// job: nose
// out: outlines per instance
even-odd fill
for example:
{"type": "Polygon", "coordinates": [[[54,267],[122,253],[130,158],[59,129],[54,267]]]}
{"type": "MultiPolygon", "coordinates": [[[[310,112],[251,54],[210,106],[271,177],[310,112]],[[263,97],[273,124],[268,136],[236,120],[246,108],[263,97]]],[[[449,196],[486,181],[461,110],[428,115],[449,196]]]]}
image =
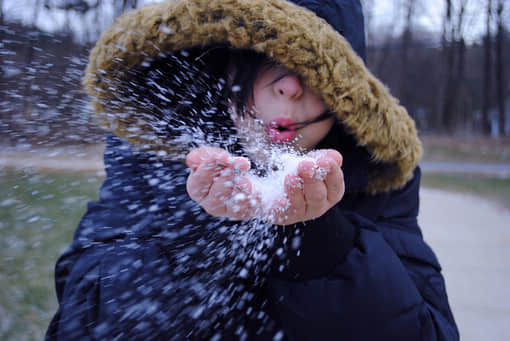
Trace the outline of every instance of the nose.
{"type": "Polygon", "coordinates": [[[285,96],[292,99],[296,99],[300,98],[303,93],[303,87],[299,78],[295,75],[290,73],[279,80],[274,84],[274,90],[276,95],[285,96]]]}

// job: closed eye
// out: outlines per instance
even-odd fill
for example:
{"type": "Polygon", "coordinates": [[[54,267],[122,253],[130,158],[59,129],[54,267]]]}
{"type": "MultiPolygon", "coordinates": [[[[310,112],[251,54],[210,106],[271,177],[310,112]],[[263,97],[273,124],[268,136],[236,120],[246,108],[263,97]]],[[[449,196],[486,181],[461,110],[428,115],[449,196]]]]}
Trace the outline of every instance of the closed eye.
{"type": "Polygon", "coordinates": [[[275,74],[275,78],[269,82],[266,86],[267,87],[271,86],[287,76],[293,74],[290,70],[283,66],[279,65],[273,65],[266,70],[266,72],[274,72],[275,74]]]}
{"type": "Polygon", "coordinates": [[[271,86],[292,73],[288,72],[287,72],[278,76],[273,80],[266,85],[266,87],[267,87],[271,86]]]}

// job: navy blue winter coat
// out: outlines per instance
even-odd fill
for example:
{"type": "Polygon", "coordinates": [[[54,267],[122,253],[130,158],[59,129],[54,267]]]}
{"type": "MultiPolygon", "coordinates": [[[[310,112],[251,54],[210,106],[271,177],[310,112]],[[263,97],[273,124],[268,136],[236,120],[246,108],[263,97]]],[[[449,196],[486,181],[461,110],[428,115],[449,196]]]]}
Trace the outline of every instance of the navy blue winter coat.
{"type": "MultiPolygon", "coordinates": [[[[457,340],[458,334],[448,303],[440,266],[434,254],[423,240],[417,221],[420,172],[416,169],[414,178],[402,189],[377,195],[367,195],[355,190],[367,180],[359,168],[366,160],[363,150],[354,146],[348,134],[342,137],[330,135],[321,144],[327,148],[338,142],[350,148],[341,148],[344,158],[344,171],[349,191],[339,204],[322,217],[310,222],[278,229],[274,249],[287,247],[285,269],[279,272],[280,259],[276,256],[264,282],[260,287],[245,289],[256,294],[255,300],[265,303],[263,310],[270,316],[261,323],[234,318],[234,326],[221,324],[219,328],[209,325],[206,330],[198,330],[200,338],[210,337],[220,331],[225,339],[235,337],[236,323],[244,323],[251,338],[257,339],[257,329],[265,325],[260,339],[270,339],[281,330],[289,340],[374,340],[457,340]],[[293,236],[296,229],[301,229],[300,255],[280,241],[287,236],[293,236]]],[[[86,214],[79,226],[72,245],[58,261],[56,269],[57,293],[60,305],[48,331],[47,339],[182,339],[184,331],[196,330],[197,319],[179,319],[180,326],[175,325],[176,314],[187,308],[182,302],[190,295],[185,286],[198,284],[174,277],[194,274],[172,272],[179,263],[174,257],[178,249],[186,249],[202,239],[211,241],[225,237],[226,231],[205,237],[198,235],[226,225],[235,229],[235,224],[205,215],[186,195],[184,181],[187,173],[182,163],[158,163],[145,155],[134,153],[117,137],[110,137],[105,155],[105,163],[108,175],[101,189],[99,202],[90,203],[86,214]],[[175,210],[181,210],[182,214],[176,217],[175,210]],[[188,226],[186,233],[178,230],[188,226]]],[[[199,276],[213,276],[221,264],[211,264],[199,276]]],[[[190,250],[190,256],[206,259],[208,255],[200,254],[190,250]]],[[[227,319],[239,312],[231,310],[223,320],[227,319]]],[[[230,283],[246,279],[232,276],[230,283]]]]}
{"type": "MultiPolygon", "coordinates": [[[[346,193],[340,203],[315,220],[283,227],[260,222],[235,222],[210,216],[187,196],[185,185],[188,171],[182,162],[162,157],[160,152],[141,149],[114,135],[109,136],[105,154],[106,179],[101,189],[99,201],[91,203],[76,232],[71,246],[57,262],[55,277],[59,307],[47,331],[46,340],[179,340],[183,339],[340,340],[457,340],[459,336],[448,302],[440,266],[434,254],[424,241],[417,222],[420,170],[413,166],[411,176],[400,176],[401,161],[412,155],[413,138],[406,139],[393,159],[378,156],[377,148],[390,149],[391,144],[382,137],[375,143],[363,143],[370,121],[360,116],[361,128],[353,128],[353,123],[340,117],[318,148],[335,148],[342,153],[346,193]],[[373,180],[389,175],[404,179],[384,190],[367,190],[373,180]]],[[[359,55],[364,57],[364,47],[361,10],[358,0],[314,1],[293,1],[313,10],[348,39],[359,55]]],[[[377,136],[386,136],[385,128],[397,135],[403,130],[412,135],[412,129],[402,129],[385,113],[384,125],[376,127],[377,136]]],[[[137,140],[124,131],[114,130],[135,144],[137,140]]],[[[140,134],[139,130],[129,130],[131,134],[140,134]]],[[[216,13],[215,21],[225,12],[216,13]]]]}

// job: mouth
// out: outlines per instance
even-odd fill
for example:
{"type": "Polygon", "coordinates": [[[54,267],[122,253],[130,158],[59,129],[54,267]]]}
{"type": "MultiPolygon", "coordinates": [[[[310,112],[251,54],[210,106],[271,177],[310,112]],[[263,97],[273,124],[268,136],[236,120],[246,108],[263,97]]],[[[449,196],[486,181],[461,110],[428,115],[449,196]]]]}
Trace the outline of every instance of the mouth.
{"type": "Polygon", "coordinates": [[[293,127],[297,123],[293,120],[288,118],[277,118],[269,123],[267,130],[268,135],[271,141],[275,143],[284,143],[289,142],[297,136],[297,131],[293,127]]]}

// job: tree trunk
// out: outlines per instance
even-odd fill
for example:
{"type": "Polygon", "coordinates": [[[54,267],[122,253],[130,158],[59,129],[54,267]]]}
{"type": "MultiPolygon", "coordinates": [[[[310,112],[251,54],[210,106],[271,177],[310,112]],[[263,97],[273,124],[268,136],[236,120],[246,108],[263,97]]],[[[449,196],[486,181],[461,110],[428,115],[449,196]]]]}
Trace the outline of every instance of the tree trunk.
{"type": "MultiPolygon", "coordinates": [[[[412,24],[415,5],[415,0],[407,0],[406,5],[406,15],[405,28],[402,37],[401,56],[400,54],[401,64],[400,87],[400,99],[404,105],[409,106],[409,88],[408,84],[409,80],[408,64],[408,60],[409,50],[411,44],[412,38],[412,24]]],[[[409,113],[413,116],[412,112],[409,113]]]]}
{"type": "Polygon", "coordinates": [[[126,12],[127,10],[134,9],[138,6],[137,5],[138,0],[122,0],[122,13],[126,12]]]}
{"type": "Polygon", "coordinates": [[[456,85],[455,76],[454,71],[455,73],[456,46],[455,42],[449,42],[446,52],[446,70],[447,74],[446,79],[446,84],[443,96],[443,101],[441,118],[442,118],[440,130],[452,133],[452,118],[455,114],[455,90],[456,85]]]}
{"type": "MultiPolygon", "coordinates": [[[[25,84],[23,96],[23,101],[24,115],[25,119],[30,120],[32,116],[33,110],[33,93],[32,89],[34,76],[36,75],[32,75],[31,67],[34,57],[34,50],[33,45],[37,42],[32,35],[29,39],[26,51],[25,60],[25,84]]],[[[32,26],[35,27],[39,16],[40,8],[40,0],[36,0],[35,3],[32,16],[32,26]]]]}
{"type": "Polygon", "coordinates": [[[502,16],[503,8],[503,0],[498,0],[497,15],[498,30],[497,32],[495,52],[496,54],[496,65],[495,69],[497,93],[498,115],[499,136],[505,136],[506,115],[505,114],[505,97],[504,88],[505,84],[504,79],[503,47],[504,32],[503,31],[503,20],[502,16]]]}
{"type": "Polygon", "coordinates": [[[3,25],[4,21],[3,6],[3,0],[0,0],[0,25],[3,25]]]}
{"type": "Polygon", "coordinates": [[[445,86],[443,92],[443,96],[438,123],[438,130],[444,132],[449,130],[449,126],[450,116],[453,115],[454,105],[455,104],[453,95],[454,91],[455,49],[455,29],[452,23],[452,11],[451,0],[446,0],[446,14],[443,26],[443,36],[442,40],[443,44],[443,52],[445,60],[445,79],[446,77],[445,86]]]}
{"type": "MultiPolygon", "coordinates": [[[[391,53],[392,49],[391,47],[393,39],[395,28],[398,25],[392,25],[389,32],[387,32],[387,36],[384,42],[384,46],[378,49],[377,57],[374,61],[374,73],[379,76],[384,78],[385,74],[386,67],[387,61],[391,53]]],[[[394,12],[393,22],[398,22],[399,18],[398,11],[394,12]]]]}
{"type": "Polygon", "coordinates": [[[487,11],[486,16],[486,35],[484,39],[484,78],[483,85],[482,116],[482,133],[485,135],[490,135],[491,131],[491,127],[489,117],[490,100],[491,80],[492,58],[492,41],[490,25],[491,23],[491,0],[488,0],[487,11]]]}
{"type": "Polygon", "coordinates": [[[367,46],[372,46],[374,45],[373,36],[373,29],[374,5],[374,0],[366,0],[362,1],[363,6],[363,10],[365,22],[365,29],[367,41],[367,46]]]}

